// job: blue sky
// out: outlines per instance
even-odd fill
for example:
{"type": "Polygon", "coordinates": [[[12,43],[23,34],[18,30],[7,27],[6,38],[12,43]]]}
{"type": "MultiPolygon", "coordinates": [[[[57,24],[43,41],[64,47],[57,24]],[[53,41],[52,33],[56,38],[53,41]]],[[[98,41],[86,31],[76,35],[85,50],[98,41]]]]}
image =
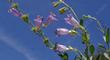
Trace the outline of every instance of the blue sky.
{"type": "MultiPolygon", "coordinates": [[[[32,32],[30,27],[19,19],[19,18],[12,15],[7,12],[10,6],[10,5],[7,0],[0,0],[0,60],[60,60],[60,59],[56,54],[56,53],[49,49],[45,47],[45,46],[40,38],[32,32]]],[[[16,0],[14,1],[18,2],[20,7],[24,12],[29,14],[31,20],[33,21],[37,15],[44,16],[46,19],[47,15],[48,17],[49,11],[52,11],[56,13],[59,21],[54,23],[54,24],[49,25],[49,27],[45,29],[44,30],[44,31],[48,37],[49,36],[52,41],[61,43],[62,44],[68,45],[72,45],[72,46],[81,50],[82,50],[83,45],[81,44],[81,40],[80,36],[71,37],[69,36],[56,37],[56,35],[54,33],[55,29],[61,27],[65,27],[70,29],[72,27],[67,24],[66,25],[63,18],[67,16],[65,15],[67,14],[61,15],[58,13],[58,8],[59,8],[63,7],[61,6],[60,6],[57,8],[53,8],[50,0],[16,0]]],[[[101,23],[105,24],[110,27],[110,1],[108,0],[66,0],[66,2],[72,6],[79,17],[82,17],[82,15],[89,15],[87,14],[97,17],[101,22],[101,23]]],[[[93,42],[96,46],[98,41],[99,42],[104,44],[103,38],[102,40],[101,38],[101,34],[97,29],[96,23],[93,21],[87,21],[86,24],[88,25],[86,25],[91,33],[91,42],[93,42]]],[[[73,58],[74,53],[69,52],[70,58],[70,60],[73,58]]]]}

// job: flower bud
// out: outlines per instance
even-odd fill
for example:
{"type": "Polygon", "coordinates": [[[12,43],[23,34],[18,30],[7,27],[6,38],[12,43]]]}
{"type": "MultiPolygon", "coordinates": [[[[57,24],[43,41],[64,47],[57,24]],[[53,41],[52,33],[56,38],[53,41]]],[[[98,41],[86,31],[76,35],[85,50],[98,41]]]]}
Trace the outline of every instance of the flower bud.
{"type": "Polygon", "coordinates": [[[59,0],[59,2],[63,2],[65,0],[59,0]]]}
{"type": "Polygon", "coordinates": [[[49,25],[45,23],[41,25],[44,27],[45,28],[49,25]]]}
{"type": "Polygon", "coordinates": [[[18,4],[17,3],[13,3],[12,6],[14,8],[18,8],[18,4]]]}
{"type": "Polygon", "coordinates": [[[26,15],[22,15],[21,18],[21,20],[22,18],[24,22],[29,23],[29,19],[28,15],[24,14],[26,15]]]}
{"type": "Polygon", "coordinates": [[[72,35],[72,36],[77,34],[78,32],[74,30],[69,30],[69,34],[72,35]]]}
{"type": "Polygon", "coordinates": [[[8,12],[17,17],[20,17],[24,14],[21,12],[17,9],[12,7],[12,8],[9,9],[8,12]]]}
{"type": "Polygon", "coordinates": [[[58,7],[60,3],[61,2],[54,2],[52,3],[54,7],[58,7]]]}
{"type": "Polygon", "coordinates": [[[67,7],[63,7],[59,9],[59,11],[61,14],[65,13],[68,8],[67,7]]]}
{"type": "Polygon", "coordinates": [[[35,27],[31,27],[33,28],[31,29],[33,32],[37,32],[39,29],[35,27]]]}
{"type": "Polygon", "coordinates": [[[69,50],[73,50],[73,47],[69,46],[68,45],[69,50]]]}

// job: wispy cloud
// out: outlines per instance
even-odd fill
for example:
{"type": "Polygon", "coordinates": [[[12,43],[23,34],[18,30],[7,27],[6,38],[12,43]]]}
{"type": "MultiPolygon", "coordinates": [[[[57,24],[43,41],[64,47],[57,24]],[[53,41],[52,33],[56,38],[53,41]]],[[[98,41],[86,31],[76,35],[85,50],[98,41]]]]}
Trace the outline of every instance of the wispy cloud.
{"type": "Polygon", "coordinates": [[[96,10],[96,13],[97,15],[101,13],[102,12],[107,8],[108,4],[104,4],[100,7],[99,8],[97,12],[96,10]]]}
{"type": "Polygon", "coordinates": [[[34,54],[31,53],[29,49],[28,49],[22,45],[15,41],[17,39],[10,36],[8,36],[7,32],[6,34],[4,30],[0,28],[0,41],[2,41],[9,46],[13,48],[17,51],[25,56],[26,59],[27,57],[27,60],[38,60],[38,58],[36,58],[34,54]]]}

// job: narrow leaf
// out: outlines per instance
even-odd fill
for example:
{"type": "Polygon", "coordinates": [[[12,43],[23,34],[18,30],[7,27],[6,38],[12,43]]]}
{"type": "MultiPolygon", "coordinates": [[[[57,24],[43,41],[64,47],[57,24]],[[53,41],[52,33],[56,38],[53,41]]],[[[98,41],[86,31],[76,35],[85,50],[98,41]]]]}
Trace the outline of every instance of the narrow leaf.
{"type": "Polygon", "coordinates": [[[108,28],[107,27],[106,36],[106,42],[108,45],[110,38],[109,31],[110,29],[108,28]]]}
{"type": "Polygon", "coordinates": [[[88,44],[89,42],[89,38],[90,40],[89,34],[87,32],[83,32],[82,34],[82,38],[83,42],[84,43],[88,44]]]}
{"type": "Polygon", "coordinates": [[[62,60],[68,60],[68,54],[66,53],[61,54],[63,53],[59,53],[58,55],[60,56],[62,60]]]}
{"type": "Polygon", "coordinates": [[[80,19],[80,25],[83,26],[84,26],[84,20],[82,19],[80,19]]]}
{"type": "Polygon", "coordinates": [[[90,53],[93,55],[95,50],[94,45],[91,45],[89,48],[90,53]]]}

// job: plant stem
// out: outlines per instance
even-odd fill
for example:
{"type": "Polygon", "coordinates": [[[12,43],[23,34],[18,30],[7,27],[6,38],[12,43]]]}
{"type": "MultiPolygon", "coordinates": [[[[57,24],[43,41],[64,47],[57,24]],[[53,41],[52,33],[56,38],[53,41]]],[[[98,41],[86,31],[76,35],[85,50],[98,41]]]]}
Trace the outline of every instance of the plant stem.
{"type": "Polygon", "coordinates": [[[104,30],[99,20],[95,19],[95,20],[100,28],[100,30],[104,35],[104,30]]]}
{"type": "Polygon", "coordinates": [[[107,43],[107,47],[109,51],[109,43],[107,43]]]}
{"type": "Polygon", "coordinates": [[[29,21],[29,24],[32,28],[34,26],[31,21],[29,21]]]}
{"type": "Polygon", "coordinates": [[[63,1],[62,2],[63,4],[70,9],[70,10],[76,18],[78,21],[79,19],[77,15],[73,9],[73,8],[68,5],[68,4],[63,1]]]}

